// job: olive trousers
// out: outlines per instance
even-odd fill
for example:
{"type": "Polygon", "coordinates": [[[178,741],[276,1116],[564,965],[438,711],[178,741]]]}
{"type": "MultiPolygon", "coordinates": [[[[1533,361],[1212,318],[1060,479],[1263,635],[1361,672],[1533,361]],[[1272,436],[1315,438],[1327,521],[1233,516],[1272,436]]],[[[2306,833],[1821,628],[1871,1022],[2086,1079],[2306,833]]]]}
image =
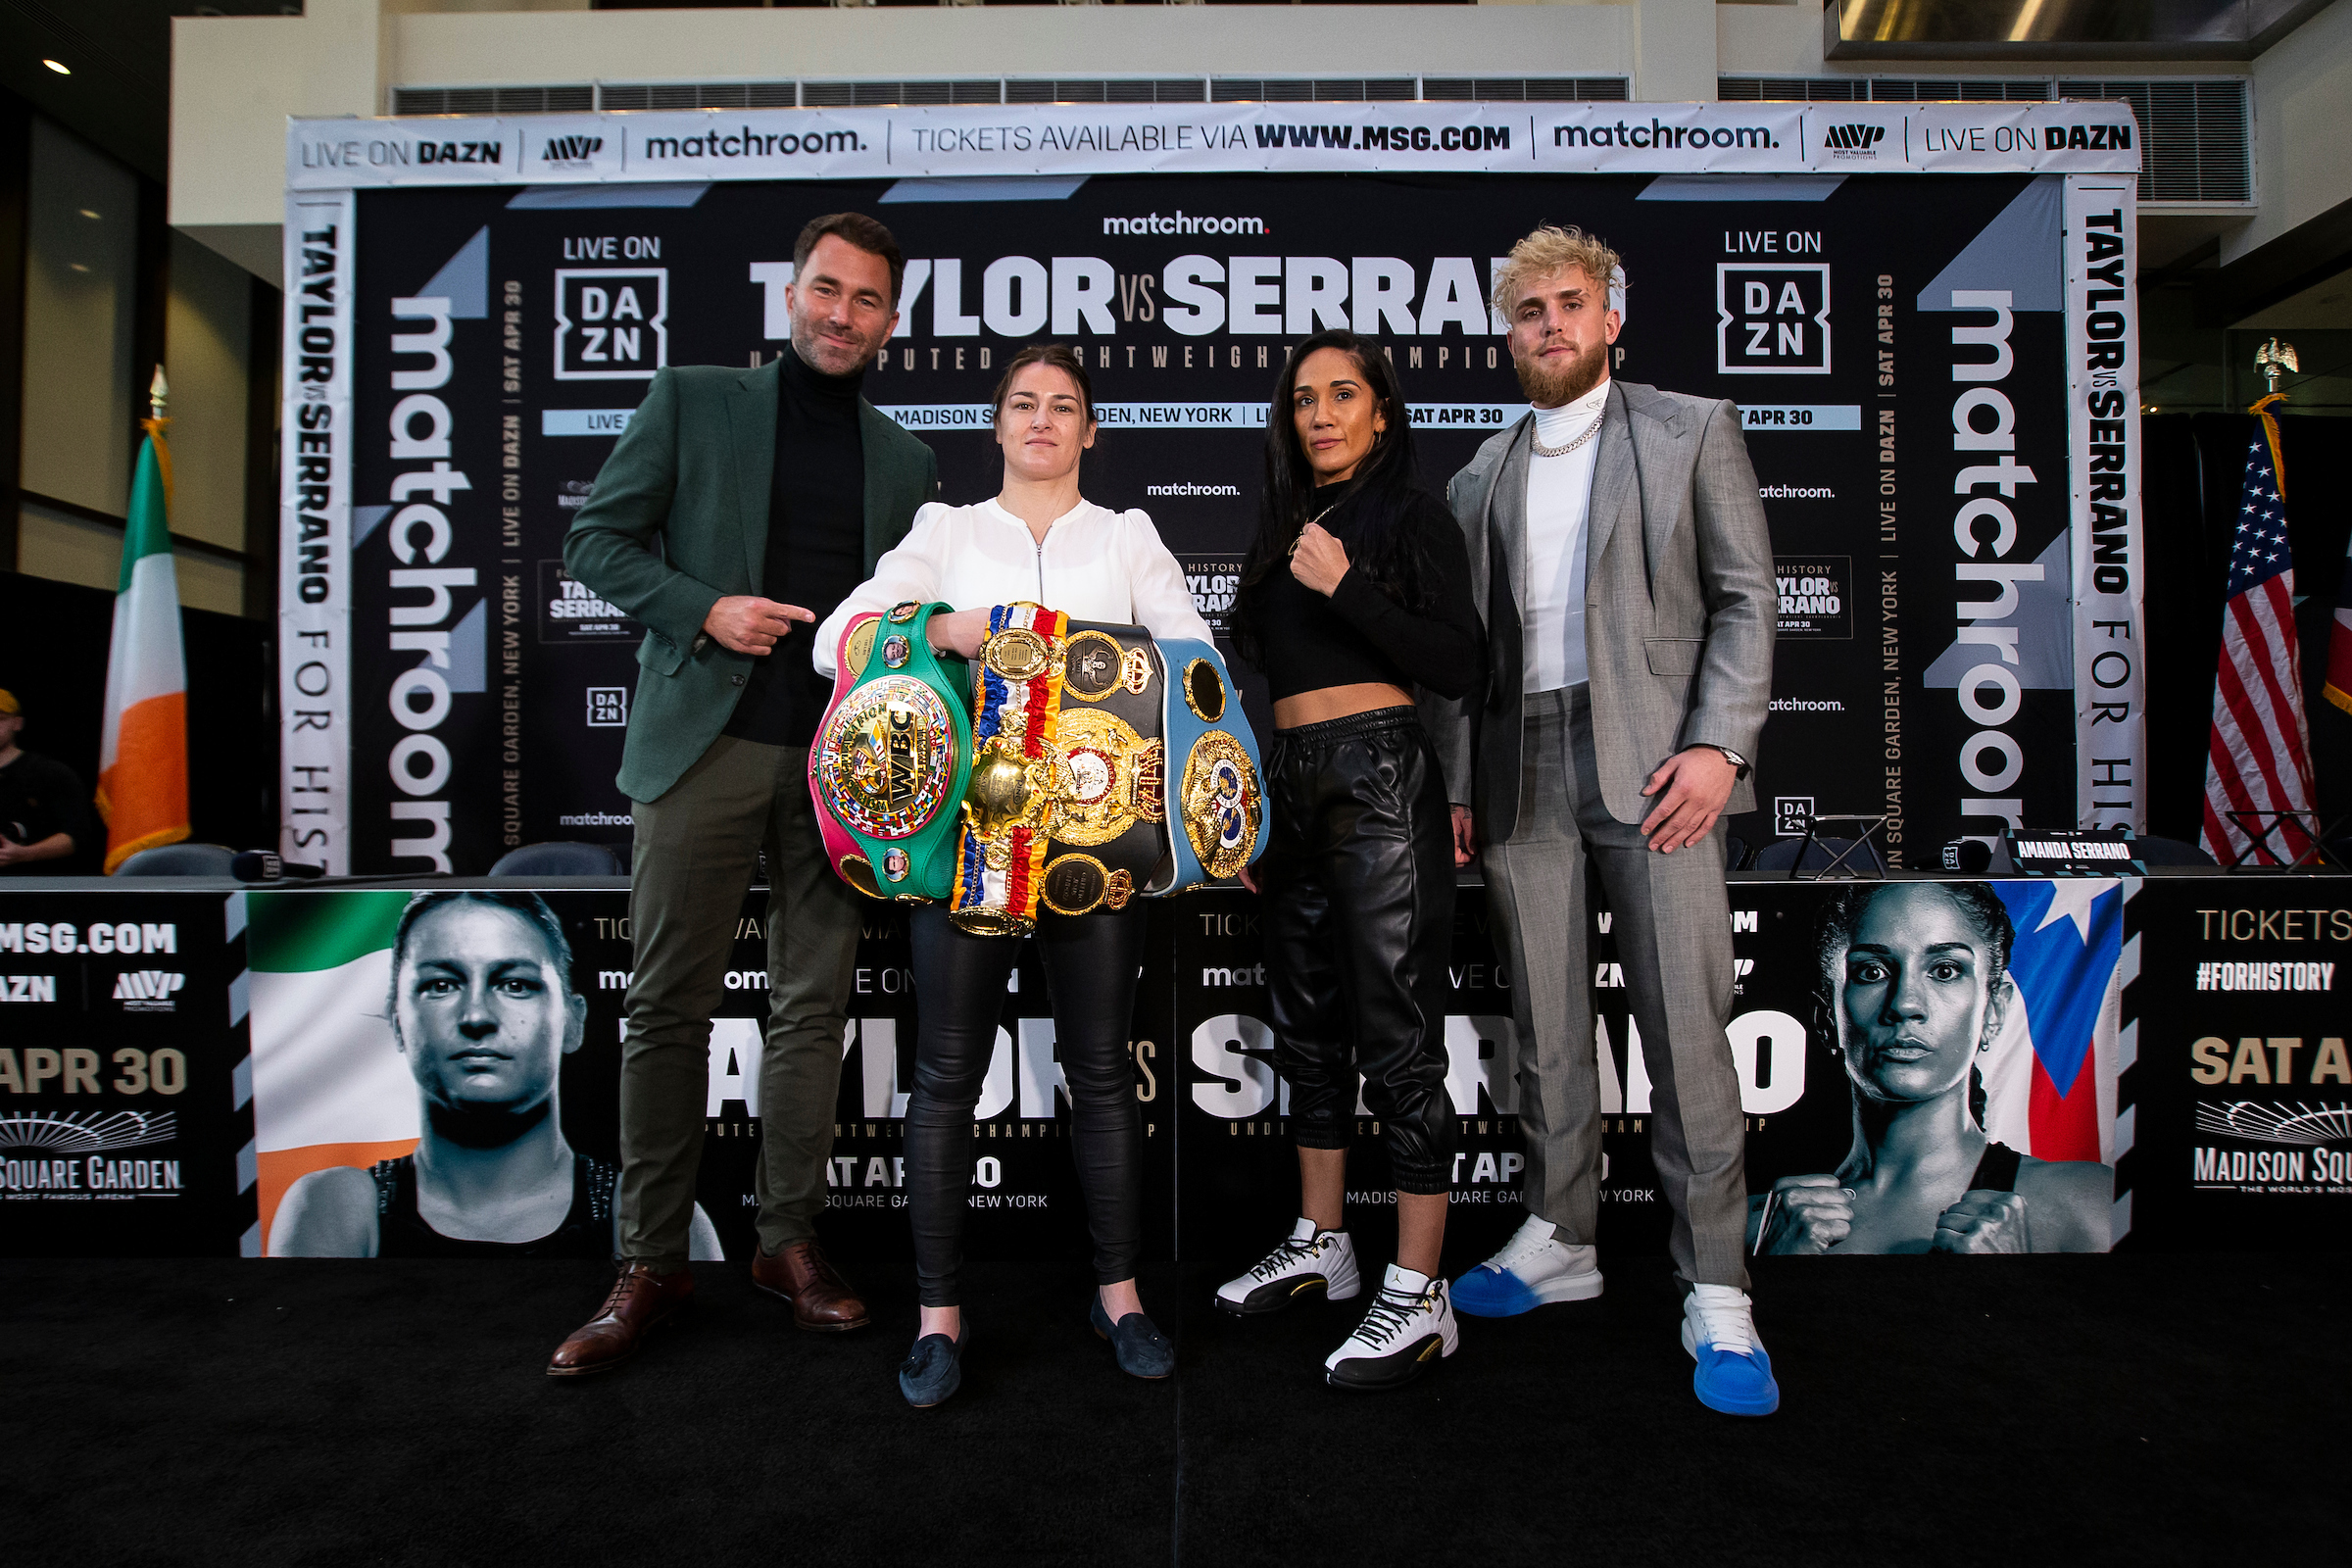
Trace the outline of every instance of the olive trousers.
{"type": "Polygon", "coordinates": [[[826,1196],[824,1169],[831,1152],[846,1017],[864,901],[828,866],[807,781],[808,749],[766,745],[721,735],[659,801],[631,803],[635,833],[630,907],[634,967],[627,993],[620,1101],[622,1169],[618,1194],[619,1260],[667,1271],[687,1262],[708,1103],[711,1016],[721,1004],[743,904],[763,849],[771,881],[763,923],[768,955],[768,1005],[760,1074],[761,1140],[756,1179],[760,1245],[767,1253],[811,1238],[826,1196]]]}

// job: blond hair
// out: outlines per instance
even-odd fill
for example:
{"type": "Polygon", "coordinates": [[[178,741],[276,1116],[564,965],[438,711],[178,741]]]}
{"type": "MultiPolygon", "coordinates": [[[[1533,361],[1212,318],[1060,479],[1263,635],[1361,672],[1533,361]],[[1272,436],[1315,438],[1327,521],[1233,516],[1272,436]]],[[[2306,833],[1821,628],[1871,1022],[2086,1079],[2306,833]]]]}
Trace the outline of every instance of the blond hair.
{"type": "Polygon", "coordinates": [[[1514,244],[1495,275],[1492,304],[1507,318],[1525,284],[1576,267],[1606,292],[1615,289],[1620,268],[1620,257],[1606,242],[1573,224],[1564,227],[1547,224],[1540,227],[1514,244]]]}

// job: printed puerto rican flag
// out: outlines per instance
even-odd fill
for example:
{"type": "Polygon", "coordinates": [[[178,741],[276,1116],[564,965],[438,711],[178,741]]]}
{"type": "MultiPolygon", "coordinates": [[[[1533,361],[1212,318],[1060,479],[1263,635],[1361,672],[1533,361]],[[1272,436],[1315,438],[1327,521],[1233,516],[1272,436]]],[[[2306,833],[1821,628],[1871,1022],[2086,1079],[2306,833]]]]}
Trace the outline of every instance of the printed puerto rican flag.
{"type": "Polygon", "coordinates": [[[1986,1130],[1994,1139],[2037,1159],[2114,1161],[2124,887],[2114,878],[2053,878],[1993,883],[2015,927],[2008,969],[2019,994],[1986,1067],[1986,1130]]]}

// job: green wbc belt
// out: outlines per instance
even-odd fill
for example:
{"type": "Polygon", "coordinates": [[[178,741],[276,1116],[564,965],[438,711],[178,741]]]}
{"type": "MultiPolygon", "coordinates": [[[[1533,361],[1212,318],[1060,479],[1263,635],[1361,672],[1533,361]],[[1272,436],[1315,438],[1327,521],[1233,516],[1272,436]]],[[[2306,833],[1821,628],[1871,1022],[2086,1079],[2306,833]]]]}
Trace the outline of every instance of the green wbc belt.
{"type": "Polygon", "coordinates": [[[926,632],[928,619],[949,605],[905,603],[876,617],[854,624],[844,641],[837,691],[810,748],[809,778],[812,797],[838,832],[826,834],[836,870],[859,890],[877,898],[921,901],[947,898],[953,884],[959,810],[969,782],[973,755],[966,662],[933,654],[926,632]]]}

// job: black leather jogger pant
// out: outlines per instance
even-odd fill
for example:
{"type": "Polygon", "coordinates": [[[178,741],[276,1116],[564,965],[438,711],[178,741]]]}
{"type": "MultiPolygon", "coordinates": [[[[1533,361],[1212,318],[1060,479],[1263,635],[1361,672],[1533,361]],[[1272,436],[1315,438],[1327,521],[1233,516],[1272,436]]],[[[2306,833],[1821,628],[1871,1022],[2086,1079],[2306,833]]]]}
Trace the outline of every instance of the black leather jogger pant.
{"type": "Polygon", "coordinates": [[[1364,1075],[1363,1102],[1381,1122],[1396,1191],[1416,1196],[1447,1193],[1457,1125],[1446,1088],[1445,1025],[1454,896],[1450,818],[1440,767],[1412,708],[1393,708],[1275,733],[1265,763],[1273,830],[1257,874],[1265,894],[1266,956],[1277,1069],[1292,1087],[1290,1121],[1301,1149],[1346,1149],[1352,1130],[1357,1073],[1364,1075]]]}
{"type": "MultiPolygon", "coordinates": [[[[918,1015],[915,1075],[905,1121],[906,1178],[920,1298],[925,1306],[957,1306],[962,1231],[974,1167],[973,1113],[987,1073],[1021,938],[974,936],[954,925],[939,906],[927,906],[910,913],[911,957],[918,1015]]],[[[1076,917],[1040,912],[1035,936],[1053,999],[1057,1054],[1071,1102],[1073,1151],[1085,1198],[1099,1284],[1113,1284],[1133,1277],[1141,1244],[1141,1130],[1128,1039],[1147,913],[1139,903],[1120,912],[1102,910],[1076,917]]]]}

